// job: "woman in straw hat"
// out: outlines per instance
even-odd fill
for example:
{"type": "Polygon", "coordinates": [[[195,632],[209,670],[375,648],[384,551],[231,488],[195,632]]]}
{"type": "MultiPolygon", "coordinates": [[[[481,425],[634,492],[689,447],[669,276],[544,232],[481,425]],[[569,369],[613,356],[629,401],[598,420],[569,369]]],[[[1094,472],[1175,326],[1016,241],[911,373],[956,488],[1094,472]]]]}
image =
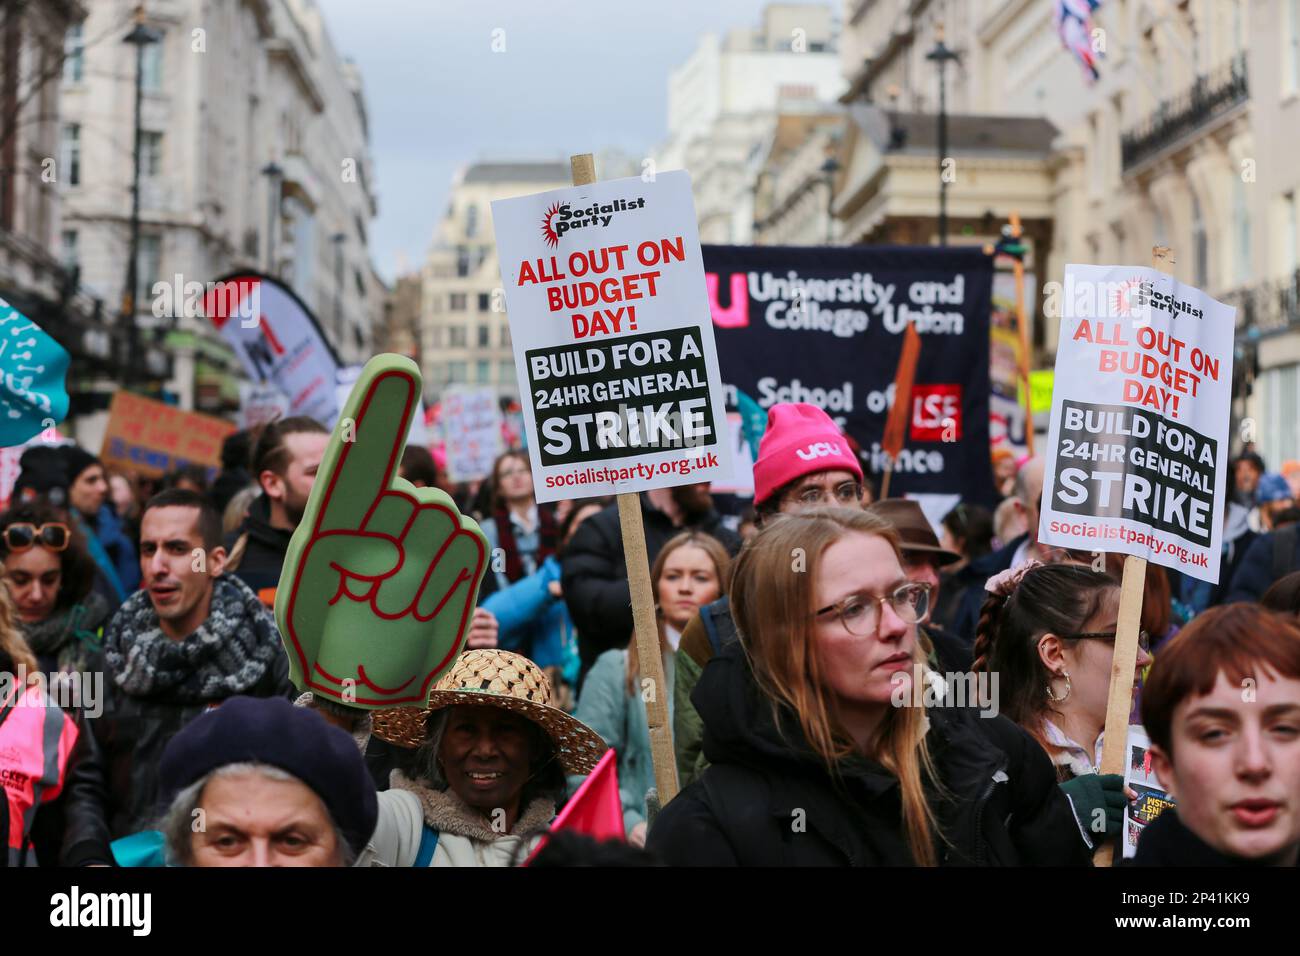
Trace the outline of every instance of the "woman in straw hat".
{"type": "Polygon", "coordinates": [[[529,659],[500,649],[479,649],[463,654],[430,694],[427,709],[399,708],[375,713],[372,732],[381,739],[413,750],[407,771],[393,771],[390,790],[380,794],[379,823],[358,861],[359,866],[513,866],[525,861],[544,834],[565,794],[565,774],[588,775],[606,748],[600,736],[552,704],[552,688],[545,674],[529,659]]]}
{"type": "Polygon", "coordinates": [[[704,753],[711,765],[658,814],[646,847],[670,865],[995,865],[1087,863],[1088,855],[1048,759],[1029,735],[993,710],[994,703],[952,698],[937,706],[934,676],[926,673],[915,630],[928,611],[928,585],[909,581],[901,567],[898,534],[880,517],[854,509],[821,509],[774,520],[745,546],[732,577],[731,599],[740,637],[711,660],[693,694],[705,727],[704,753]]]}

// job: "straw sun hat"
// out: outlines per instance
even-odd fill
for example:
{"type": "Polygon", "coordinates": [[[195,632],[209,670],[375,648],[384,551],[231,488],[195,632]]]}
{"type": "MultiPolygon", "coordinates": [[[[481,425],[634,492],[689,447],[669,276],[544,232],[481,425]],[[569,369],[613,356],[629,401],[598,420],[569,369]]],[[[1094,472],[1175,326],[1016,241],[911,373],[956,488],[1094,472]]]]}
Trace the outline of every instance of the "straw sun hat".
{"type": "Polygon", "coordinates": [[[571,774],[590,774],[607,747],[603,739],[587,726],[551,704],[552,690],[549,679],[534,662],[520,655],[499,649],[479,649],[465,652],[430,692],[427,709],[405,707],[376,711],[372,718],[372,732],[383,741],[407,748],[415,748],[424,743],[427,719],[431,713],[457,705],[496,707],[517,713],[539,725],[549,736],[556,748],[561,765],[571,774]]]}

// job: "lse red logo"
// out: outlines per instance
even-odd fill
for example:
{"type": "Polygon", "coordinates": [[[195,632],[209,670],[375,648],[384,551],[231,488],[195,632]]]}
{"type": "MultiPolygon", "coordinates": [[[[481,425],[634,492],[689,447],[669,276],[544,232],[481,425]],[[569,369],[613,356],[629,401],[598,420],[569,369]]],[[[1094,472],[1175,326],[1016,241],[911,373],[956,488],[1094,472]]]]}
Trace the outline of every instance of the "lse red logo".
{"type": "Polygon", "coordinates": [[[919,385],[913,387],[912,396],[913,410],[911,426],[911,438],[915,441],[959,441],[961,437],[962,386],[958,384],[919,385]]]}

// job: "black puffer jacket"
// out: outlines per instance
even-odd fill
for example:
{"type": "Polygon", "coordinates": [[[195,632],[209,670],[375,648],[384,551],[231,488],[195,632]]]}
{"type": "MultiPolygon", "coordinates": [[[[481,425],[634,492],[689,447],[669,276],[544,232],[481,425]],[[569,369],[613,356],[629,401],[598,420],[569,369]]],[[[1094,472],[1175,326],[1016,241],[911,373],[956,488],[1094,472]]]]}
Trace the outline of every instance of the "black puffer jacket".
{"type": "Polygon", "coordinates": [[[231,572],[242,580],[255,592],[277,587],[282,570],[288,545],[292,537],[293,531],[273,527],[270,523],[270,510],[269,499],[263,494],[255,498],[250,508],[248,516],[238,530],[226,540],[227,553],[233,549],[240,538],[247,534],[246,548],[238,567],[231,572]]]}
{"type": "MultiPolygon", "coordinates": [[[[618,507],[615,503],[585,521],[566,547],[562,561],[562,587],[565,601],[579,635],[579,650],[584,674],[604,650],[626,647],[634,632],[630,588],[621,534],[618,507]]],[[[674,536],[685,531],[697,531],[713,536],[734,556],[742,543],[739,536],[721,524],[721,517],[713,509],[692,525],[676,528],[666,514],[650,505],[646,496],[641,495],[642,516],[648,561],[652,565],[663,546],[674,536]]]]}
{"type": "MultiPolygon", "coordinates": [[[[781,738],[768,703],[755,684],[741,644],[733,642],[709,662],[692,697],[705,725],[704,750],[711,766],[661,812],[649,834],[647,848],[670,865],[813,866],[913,865],[903,831],[898,780],[877,764],[860,758],[845,762],[837,785],[804,739],[793,716],[786,720],[786,739],[781,738]]],[[[942,865],[1086,865],[1089,860],[1074,817],[1046,755],[1031,737],[1004,717],[981,718],[977,709],[930,709],[930,753],[948,797],[931,797],[944,839],[935,840],[942,865]]]]}

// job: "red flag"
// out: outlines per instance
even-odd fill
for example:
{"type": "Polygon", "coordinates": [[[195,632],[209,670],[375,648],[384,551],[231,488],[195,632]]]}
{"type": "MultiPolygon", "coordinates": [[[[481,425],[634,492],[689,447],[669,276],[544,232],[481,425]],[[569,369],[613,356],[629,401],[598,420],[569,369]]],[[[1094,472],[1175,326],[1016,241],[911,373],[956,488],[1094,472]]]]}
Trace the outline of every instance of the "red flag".
{"type": "MultiPolygon", "coordinates": [[[[617,779],[615,750],[609,749],[552,823],[549,832],[553,833],[568,830],[586,834],[598,840],[615,839],[621,841],[626,839],[623,818],[622,803],[617,779]]],[[[528,865],[547,844],[549,836],[542,839],[524,864],[528,865]]]]}
{"type": "Polygon", "coordinates": [[[892,458],[896,458],[903,448],[911,410],[911,393],[915,377],[921,342],[914,323],[909,322],[906,332],[894,383],[894,401],[887,420],[881,444],[882,450],[892,458]]]}

